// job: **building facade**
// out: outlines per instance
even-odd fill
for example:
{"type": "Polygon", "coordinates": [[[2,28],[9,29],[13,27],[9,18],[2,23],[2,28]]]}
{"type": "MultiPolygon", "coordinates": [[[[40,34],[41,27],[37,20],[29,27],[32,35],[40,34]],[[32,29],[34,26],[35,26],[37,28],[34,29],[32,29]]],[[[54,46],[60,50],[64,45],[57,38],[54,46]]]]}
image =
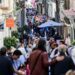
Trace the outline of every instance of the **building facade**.
{"type": "Polygon", "coordinates": [[[37,8],[38,14],[45,14],[50,17],[53,18],[55,18],[56,6],[55,2],[52,0],[38,0],[37,3],[37,8]]]}
{"type": "Polygon", "coordinates": [[[51,0],[49,0],[47,1],[48,5],[48,16],[52,18],[55,18],[56,6],[55,2],[51,0]]]}
{"type": "Polygon", "coordinates": [[[70,8],[75,9],[75,0],[70,0],[70,8]]]}
{"type": "Polygon", "coordinates": [[[75,0],[65,0],[64,3],[64,11],[63,9],[64,13],[64,17],[67,18],[63,20],[65,21],[67,27],[66,28],[68,29],[66,29],[71,36],[72,42],[75,38],[75,20],[74,22],[75,18],[75,0]]]}
{"type": "Polygon", "coordinates": [[[0,46],[1,48],[3,45],[3,41],[4,37],[7,37],[11,35],[9,30],[10,29],[6,27],[6,18],[10,16],[11,14],[12,18],[16,19],[15,18],[14,16],[15,10],[15,0],[0,0],[0,26],[1,27],[1,25],[4,27],[1,28],[0,27],[0,46]]]}

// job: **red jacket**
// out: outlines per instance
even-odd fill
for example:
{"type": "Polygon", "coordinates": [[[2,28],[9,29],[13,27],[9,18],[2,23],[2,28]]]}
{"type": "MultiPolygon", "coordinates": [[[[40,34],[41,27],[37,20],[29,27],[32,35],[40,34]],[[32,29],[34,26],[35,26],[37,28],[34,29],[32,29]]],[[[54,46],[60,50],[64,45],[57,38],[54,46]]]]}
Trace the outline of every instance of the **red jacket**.
{"type": "Polygon", "coordinates": [[[47,52],[43,52],[39,50],[36,50],[32,52],[29,58],[29,63],[31,74],[32,75],[48,75],[48,66],[52,64],[51,62],[48,62],[48,56],[47,52]],[[35,63],[36,63],[36,64],[35,65],[35,63]]]}

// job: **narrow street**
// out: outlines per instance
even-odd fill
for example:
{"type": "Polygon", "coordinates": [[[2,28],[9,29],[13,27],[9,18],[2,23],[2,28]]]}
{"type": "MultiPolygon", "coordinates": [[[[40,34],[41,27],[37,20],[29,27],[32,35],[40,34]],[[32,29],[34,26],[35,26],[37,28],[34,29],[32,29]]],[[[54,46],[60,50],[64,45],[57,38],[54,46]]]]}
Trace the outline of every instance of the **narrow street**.
{"type": "Polygon", "coordinates": [[[0,75],[75,75],[75,0],[0,0],[0,75]]]}

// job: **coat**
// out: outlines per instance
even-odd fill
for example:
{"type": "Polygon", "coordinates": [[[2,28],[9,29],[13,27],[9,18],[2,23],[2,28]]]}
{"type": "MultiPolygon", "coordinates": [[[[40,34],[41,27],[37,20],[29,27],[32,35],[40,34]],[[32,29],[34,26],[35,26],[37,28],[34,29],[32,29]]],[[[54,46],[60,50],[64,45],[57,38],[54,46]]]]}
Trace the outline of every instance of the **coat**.
{"type": "Polygon", "coordinates": [[[51,67],[52,72],[51,73],[52,75],[65,75],[65,74],[68,70],[75,70],[75,67],[73,62],[72,59],[69,56],[64,56],[64,58],[63,61],[60,61],[58,62],[53,66],[53,68],[51,67]],[[59,71],[60,70],[60,71],[59,71]],[[53,73],[52,73],[53,72],[53,73]]]}
{"type": "MultiPolygon", "coordinates": [[[[29,63],[31,74],[32,75],[48,75],[48,66],[52,64],[52,61],[51,63],[49,62],[48,61],[48,56],[47,52],[43,52],[39,50],[36,50],[32,52],[29,58],[29,63]]],[[[55,62],[54,60],[53,62],[55,62]]]]}

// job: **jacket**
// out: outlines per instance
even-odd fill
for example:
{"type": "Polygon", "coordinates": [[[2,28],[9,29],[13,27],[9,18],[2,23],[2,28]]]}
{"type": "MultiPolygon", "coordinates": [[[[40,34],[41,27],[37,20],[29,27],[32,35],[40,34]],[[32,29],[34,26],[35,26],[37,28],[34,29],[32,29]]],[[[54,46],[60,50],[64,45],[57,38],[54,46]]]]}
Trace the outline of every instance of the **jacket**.
{"type": "Polygon", "coordinates": [[[32,52],[29,58],[29,63],[31,74],[29,75],[48,75],[48,66],[51,65],[51,64],[56,62],[56,60],[55,60],[52,62],[48,62],[48,56],[47,52],[43,52],[39,50],[36,50],[32,52]]]}

